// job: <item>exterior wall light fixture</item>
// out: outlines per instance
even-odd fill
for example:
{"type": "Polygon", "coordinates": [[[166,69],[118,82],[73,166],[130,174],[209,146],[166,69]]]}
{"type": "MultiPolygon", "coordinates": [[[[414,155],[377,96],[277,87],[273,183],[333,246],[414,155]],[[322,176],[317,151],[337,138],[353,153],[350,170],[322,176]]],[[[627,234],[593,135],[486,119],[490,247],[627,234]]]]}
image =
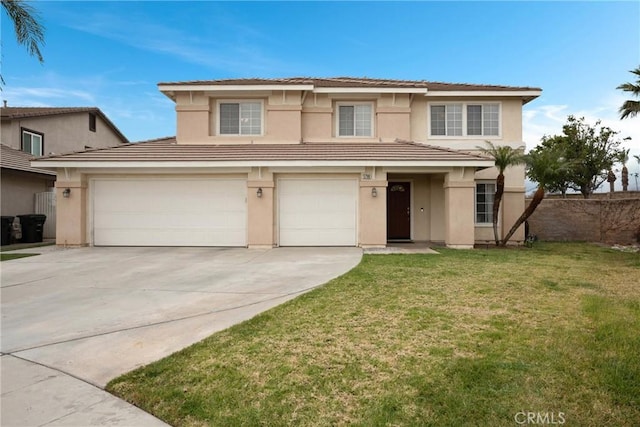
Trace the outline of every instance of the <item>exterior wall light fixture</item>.
{"type": "Polygon", "coordinates": [[[376,187],[373,187],[371,191],[372,198],[373,197],[377,197],[378,194],[377,191],[376,187]]]}
{"type": "Polygon", "coordinates": [[[63,197],[65,198],[69,198],[71,193],[71,192],[70,188],[65,188],[62,193],[63,197]]]}
{"type": "Polygon", "coordinates": [[[261,198],[263,194],[263,191],[261,187],[259,188],[258,189],[256,194],[258,198],[261,198]]]}

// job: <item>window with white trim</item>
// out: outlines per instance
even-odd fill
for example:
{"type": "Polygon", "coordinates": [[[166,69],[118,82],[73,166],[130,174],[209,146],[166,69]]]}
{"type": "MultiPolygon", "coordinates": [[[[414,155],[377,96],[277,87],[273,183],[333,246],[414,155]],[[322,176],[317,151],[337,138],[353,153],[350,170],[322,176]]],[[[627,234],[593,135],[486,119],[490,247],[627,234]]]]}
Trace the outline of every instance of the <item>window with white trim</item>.
{"type": "Polygon", "coordinates": [[[338,121],[337,125],[338,131],[338,136],[343,137],[347,136],[360,137],[373,137],[373,103],[342,104],[337,104],[338,114],[338,121]]]}
{"type": "Polygon", "coordinates": [[[454,136],[462,136],[462,104],[447,104],[445,105],[431,105],[431,135],[454,136]]]}
{"type": "Polygon", "coordinates": [[[500,136],[500,104],[496,103],[484,103],[476,104],[470,103],[466,104],[462,103],[449,103],[445,104],[430,104],[430,136],[500,136]]]}
{"type": "Polygon", "coordinates": [[[36,133],[28,130],[22,129],[22,151],[29,153],[35,156],[43,156],[43,134],[36,133]]]}
{"type": "Polygon", "coordinates": [[[499,104],[469,104],[467,107],[467,134],[470,135],[493,136],[499,135],[499,104]]]}
{"type": "Polygon", "coordinates": [[[244,101],[242,102],[219,102],[219,135],[262,135],[262,103],[258,101],[244,101]]]}
{"type": "Polygon", "coordinates": [[[477,224],[492,224],[493,220],[493,202],[496,189],[495,187],[495,183],[491,182],[476,182],[475,208],[476,210],[475,216],[477,224]]]}

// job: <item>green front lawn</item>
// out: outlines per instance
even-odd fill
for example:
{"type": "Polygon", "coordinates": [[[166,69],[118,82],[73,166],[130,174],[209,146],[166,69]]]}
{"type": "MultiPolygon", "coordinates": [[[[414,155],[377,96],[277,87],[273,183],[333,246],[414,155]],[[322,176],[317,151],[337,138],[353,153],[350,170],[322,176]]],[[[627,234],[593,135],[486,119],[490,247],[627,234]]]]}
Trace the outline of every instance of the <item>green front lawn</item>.
{"type": "Polygon", "coordinates": [[[637,426],[640,418],[640,255],[584,244],[539,244],[531,249],[481,250],[467,251],[441,250],[441,255],[367,255],[358,267],[323,287],[211,337],[165,359],[111,381],[107,389],[173,425],[357,425],[364,426],[387,425],[517,425],[530,411],[547,420],[582,426],[637,426]]]}
{"type": "Polygon", "coordinates": [[[0,253],[0,261],[5,261],[22,258],[27,257],[34,256],[40,254],[24,253],[0,253]]]}

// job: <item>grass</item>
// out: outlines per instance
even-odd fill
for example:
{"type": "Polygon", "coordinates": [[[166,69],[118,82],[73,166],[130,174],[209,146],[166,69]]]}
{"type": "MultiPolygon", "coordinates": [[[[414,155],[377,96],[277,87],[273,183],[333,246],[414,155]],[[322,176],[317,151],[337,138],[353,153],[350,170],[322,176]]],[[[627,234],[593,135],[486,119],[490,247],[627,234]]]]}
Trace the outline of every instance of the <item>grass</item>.
{"type": "Polygon", "coordinates": [[[40,254],[32,253],[0,253],[0,261],[7,261],[15,259],[23,258],[38,255],[40,254]]]}
{"type": "Polygon", "coordinates": [[[358,267],[318,289],[209,338],[167,358],[113,380],[106,389],[173,425],[188,426],[215,425],[345,425],[368,426],[397,425],[514,425],[517,412],[534,412],[572,425],[591,426],[611,425],[624,426],[639,425],[640,409],[640,255],[584,244],[538,244],[533,249],[456,251],[441,249],[441,255],[366,255],[358,267]]]}

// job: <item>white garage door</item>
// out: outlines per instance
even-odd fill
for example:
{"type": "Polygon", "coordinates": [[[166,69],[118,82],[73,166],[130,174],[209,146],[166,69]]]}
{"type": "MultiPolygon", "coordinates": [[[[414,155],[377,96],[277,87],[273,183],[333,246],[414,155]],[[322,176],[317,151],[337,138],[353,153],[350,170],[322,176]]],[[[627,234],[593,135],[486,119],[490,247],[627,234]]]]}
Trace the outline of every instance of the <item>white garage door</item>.
{"type": "Polygon", "coordinates": [[[278,181],[279,241],[280,246],[354,246],[358,243],[356,237],[357,207],[357,180],[349,179],[320,179],[316,180],[296,179],[283,179],[278,181]]]}
{"type": "Polygon", "coordinates": [[[93,237],[94,245],[101,246],[246,246],[246,181],[241,179],[232,180],[200,179],[151,179],[95,180],[92,187],[93,237]]]}

